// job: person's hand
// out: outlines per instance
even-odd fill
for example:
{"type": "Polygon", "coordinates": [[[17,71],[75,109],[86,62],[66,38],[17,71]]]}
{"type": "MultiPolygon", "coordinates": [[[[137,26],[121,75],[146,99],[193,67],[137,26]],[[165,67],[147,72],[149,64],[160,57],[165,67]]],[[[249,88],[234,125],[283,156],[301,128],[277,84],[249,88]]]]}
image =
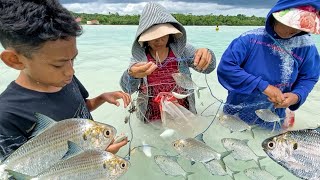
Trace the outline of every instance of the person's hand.
{"type": "Polygon", "coordinates": [[[199,70],[202,71],[202,70],[206,70],[211,62],[212,56],[210,52],[207,48],[201,48],[199,49],[195,52],[194,65],[198,71],[199,70]]]}
{"type": "Polygon", "coordinates": [[[268,86],[263,92],[264,94],[268,96],[268,100],[276,105],[282,104],[285,99],[283,94],[281,90],[278,88],[274,86],[270,85],[268,85],[268,86]]]}
{"type": "Polygon", "coordinates": [[[290,92],[289,93],[285,93],[283,94],[284,98],[285,98],[283,102],[279,104],[274,104],[275,106],[275,108],[286,108],[297,103],[299,99],[298,95],[290,92]]]}
{"type": "Polygon", "coordinates": [[[105,150],[112,153],[115,154],[119,151],[120,148],[124,146],[128,143],[128,139],[127,138],[122,141],[118,143],[113,144],[113,143],[109,145],[107,149],[105,150]]]}
{"type": "Polygon", "coordinates": [[[121,99],[122,99],[124,103],[124,107],[126,108],[130,103],[131,102],[131,98],[130,95],[121,91],[116,91],[114,92],[107,92],[102,94],[101,97],[105,101],[111,104],[113,104],[117,106],[118,106],[121,104],[116,100],[121,99]]]}
{"type": "Polygon", "coordinates": [[[146,76],[151,74],[157,67],[157,65],[155,63],[151,62],[140,62],[138,63],[137,63],[132,66],[131,67],[128,72],[129,72],[129,75],[135,78],[142,78],[146,76]]]}

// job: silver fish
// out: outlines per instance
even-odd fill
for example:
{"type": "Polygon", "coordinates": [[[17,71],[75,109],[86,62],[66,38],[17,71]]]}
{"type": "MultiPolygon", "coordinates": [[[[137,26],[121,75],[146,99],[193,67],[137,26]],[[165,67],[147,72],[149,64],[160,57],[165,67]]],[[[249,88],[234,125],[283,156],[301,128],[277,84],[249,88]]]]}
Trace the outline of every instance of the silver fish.
{"type": "Polygon", "coordinates": [[[37,114],[38,122],[33,132],[34,137],[21,146],[2,162],[2,165],[6,167],[6,169],[12,170],[26,175],[35,176],[60,160],[68,150],[68,141],[71,141],[77,144],[83,149],[94,149],[105,150],[114,138],[117,130],[112,126],[94,121],[85,119],[68,119],[57,122],[41,114],[37,114]]]}
{"type": "Polygon", "coordinates": [[[280,118],[277,114],[273,113],[270,109],[260,109],[255,111],[256,115],[261,119],[267,122],[274,122],[274,124],[272,132],[275,130],[276,124],[277,123],[279,123],[281,126],[281,120],[285,118],[280,118]]]}
{"type": "Polygon", "coordinates": [[[255,111],[255,113],[258,117],[264,121],[269,122],[280,122],[281,118],[276,114],[269,109],[259,109],[255,111]]]}
{"type": "Polygon", "coordinates": [[[248,145],[248,140],[242,140],[231,138],[222,138],[221,141],[226,150],[231,151],[232,151],[231,155],[233,158],[237,160],[241,160],[245,161],[254,160],[260,168],[260,160],[266,158],[265,156],[257,156],[248,145]]]}
{"type": "Polygon", "coordinates": [[[258,168],[252,168],[246,169],[244,170],[244,174],[248,177],[253,180],[277,180],[282,178],[284,176],[280,176],[278,177],[274,176],[270,173],[268,171],[267,172],[263,166],[262,169],[258,168]]]}
{"type": "Polygon", "coordinates": [[[204,163],[204,165],[206,168],[212,175],[225,176],[229,175],[233,180],[235,179],[234,176],[236,174],[240,172],[238,171],[233,171],[226,166],[224,162],[225,161],[219,160],[211,160],[211,161],[204,163]]]}
{"type": "MultiPolygon", "coordinates": [[[[64,160],[62,160],[52,166],[48,169],[36,176],[35,177],[25,176],[25,178],[36,178],[39,180],[55,179],[64,180],[77,180],[98,179],[102,179],[115,180],[127,172],[130,164],[125,160],[109,152],[98,150],[87,150],[81,153],[64,160]]],[[[23,177],[24,175],[17,173],[11,170],[10,173],[14,177],[23,177]]]]}
{"type": "Polygon", "coordinates": [[[185,89],[190,90],[196,90],[198,97],[200,97],[200,90],[207,88],[205,87],[201,87],[197,86],[193,80],[186,74],[182,73],[173,73],[172,76],[175,81],[177,85],[185,89]]]}
{"type": "Polygon", "coordinates": [[[203,142],[194,138],[189,138],[185,139],[175,140],[172,144],[175,150],[179,153],[184,157],[192,161],[197,162],[205,163],[210,161],[213,160],[220,160],[224,157],[231,153],[232,152],[226,152],[221,154],[217,152],[212,148],[203,142]]]}
{"type": "Polygon", "coordinates": [[[263,141],[262,146],[267,155],[276,162],[285,168],[290,172],[296,176],[303,179],[312,179],[310,180],[320,179],[320,128],[315,129],[306,129],[293,131],[289,131],[285,133],[271,137],[263,141]]]}
{"type": "Polygon", "coordinates": [[[223,126],[229,129],[231,133],[236,132],[241,132],[249,130],[251,133],[251,135],[254,139],[254,134],[252,130],[252,127],[242,120],[236,115],[223,114],[218,117],[219,123],[223,126]]]}
{"type": "Polygon", "coordinates": [[[179,165],[177,161],[177,157],[175,156],[168,156],[156,155],[155,154],[154,159],[156,163],[159,167],[166,175],[175,176],[182,176],[186,179],[188,179],[188,176],[194,173],[192,172],[187,172],[179,165]]]}

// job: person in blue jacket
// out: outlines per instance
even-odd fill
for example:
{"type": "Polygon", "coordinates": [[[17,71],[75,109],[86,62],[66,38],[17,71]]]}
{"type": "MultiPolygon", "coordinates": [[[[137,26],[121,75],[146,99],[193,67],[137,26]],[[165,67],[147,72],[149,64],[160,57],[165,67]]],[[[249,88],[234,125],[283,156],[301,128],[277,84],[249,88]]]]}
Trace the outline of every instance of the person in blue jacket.
{"type": "MultiPolygon", "coordinates": [[[[265,27],[256,29],[246,32],[239,37],[233,40],[223,55],[217,69],[218,79],[222,86],[228,90],[228,94],[226,102],[224,106],[224,113],[235,115],[244,121],[250,124],[258,124],[262,127],[268,129],[273,128],[274,123],[263,121],[254,112],[259,109],[269,109],[279,116],[282,125],[285,115],[285,109],[288,108],[293,111],[298,109],[304,102],[318,80],[320,68],[320,60],[318,51],[309,33],[319,34],[320,30],[319,26],[320,22],[319,14],[320,4],[320,0],[279,0],[267,15],[265,27]]],[[[275,128],[279,130],[282,126],[278,125],[275,128]]]]}

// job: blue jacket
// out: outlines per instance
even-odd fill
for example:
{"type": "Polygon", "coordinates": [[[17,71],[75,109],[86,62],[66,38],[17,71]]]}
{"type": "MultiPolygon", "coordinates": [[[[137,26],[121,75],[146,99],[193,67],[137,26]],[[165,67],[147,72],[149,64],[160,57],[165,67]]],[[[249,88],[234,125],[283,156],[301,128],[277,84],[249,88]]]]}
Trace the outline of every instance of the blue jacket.
{"type": "MultiPolygon", "coordinates": [[[[311,5],[320,10],[320,0],[279,0],[275,6],[271,10],[268,15],[265,27],[249,31],[232,41],[232,42],[226,50],[223,55],[217,69],[218,79],[222,86],[228,90],[228,95],[224,111],[225,113],[236,114],[243,120],[249,123],[255,123],[267,128],[272,128],[273,123],[267,123],[258,118],[255,114],[254,110],[267,108],[274,109],[272,104],[262,92],[270,85],[276,86],[283,92],[291,92],[298,95],[299,100],[296,104],[289,107],[292,110],[297,110],[305,101],[308,95],[318,80],[320,67],[320,58],[316,47],[309,34],[303,32],[289,39],[282,39],[274,32],[273,27],[270,22],[273,18],[272,13],[281,10],[293,7],[311,5]]],[[[275,111],[281,118],[285,118],[285,108],[275,109],[275,111]]]]}

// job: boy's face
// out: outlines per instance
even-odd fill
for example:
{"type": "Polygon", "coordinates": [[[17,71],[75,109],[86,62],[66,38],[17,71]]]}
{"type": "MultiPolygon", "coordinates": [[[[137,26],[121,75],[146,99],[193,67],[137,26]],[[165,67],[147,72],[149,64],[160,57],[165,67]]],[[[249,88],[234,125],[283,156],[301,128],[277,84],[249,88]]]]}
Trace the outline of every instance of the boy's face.
{"type": "Polygon", "coordinates": [[[17,54],[18,59],[23,65],[19,77],[16,82],[32,89],[47,91],[56,90],[60,89],[71,82],[74,74],[73,62],[78,53],[76,45],[76,37],[72,37],[64,40],[49,41],[45,43],[40,49],[32,53],[32,58],[30,59],[20,54],[17,54]],[[21,82],[17,82],[19,79],[21,82]]]}

